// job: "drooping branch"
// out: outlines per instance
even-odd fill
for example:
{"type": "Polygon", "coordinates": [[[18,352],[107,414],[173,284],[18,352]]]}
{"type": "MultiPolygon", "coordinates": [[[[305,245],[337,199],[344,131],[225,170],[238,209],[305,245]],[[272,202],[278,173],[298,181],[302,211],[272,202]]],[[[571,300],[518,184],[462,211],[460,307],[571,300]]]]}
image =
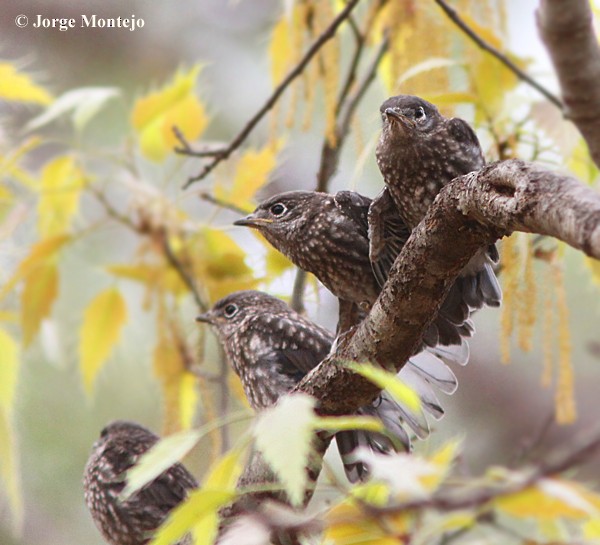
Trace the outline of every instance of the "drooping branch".
{"type": "MultiPolygon", "coordinates": [[[[237,136],[233,139],[227,147],[214,153],[211,161],[205,165],[198,175],[190,178],[184,186],[184,190],[193,183],[206,177],[219,164],[230,156],[246,139],[256,126],[277,102],[283,93],[296,77],[300,75],[311,60],[319,51],[325,43],[334,37],[338,28],[350,15],[360,0],[349,0],[345,7],[315,41],[296,65],[276,88],[264,104],[247,123],[237,136]]],[[[189,146],[180,138],[184,146],[179,152],[188,155],[194,155],[189,146]]],[[[206,156],[207,152],[202,152],[202,156],[206,156]]]]}
{"type": "Polygon", "coordinates": [[[521,69],[512,61],[508,57],[486,41],[460,17],[457,11],[453,8],[444,0],[434,0],[453,23],[480,48],[489,53],[497,59],[520,79],[542,94],[546,98],[560,109],[564,109],[561,100],[521,69]]]}
{"type": "Polygon", "coordinates": [[[555,237],[595,258],[600,259],[600,195],[571,177],[519,160],[509,160],[491,164],[478,171],[459,178],[442,190],[424,219],[414,231],[391,270],[388,282],[367,318],[360,324],[350,339],[340,343],[336,354],[324,362],[302,381],[297,389],[316,397],[323,415],[349,413],[372,400],[378,391],[363,380],[335,363],[341,360],[372,361],[399,370],[421,342],[422,336],[456,276],[478,249],[513,231],[522,231],[555,237]]]}
{"type": "Polygon", "coordinates": [[[598,83],[600,76],[600,49],[593,25],[593,17],[588,0],[573,0],[569,2],[558,0],[541,0],[536,16],[539,33],[549,53],[560,84],[562,96],[566,106],[566,115],[577,127],[588,144],[591,155],[596,165],[600,167],[600,87],[598,83]]]}

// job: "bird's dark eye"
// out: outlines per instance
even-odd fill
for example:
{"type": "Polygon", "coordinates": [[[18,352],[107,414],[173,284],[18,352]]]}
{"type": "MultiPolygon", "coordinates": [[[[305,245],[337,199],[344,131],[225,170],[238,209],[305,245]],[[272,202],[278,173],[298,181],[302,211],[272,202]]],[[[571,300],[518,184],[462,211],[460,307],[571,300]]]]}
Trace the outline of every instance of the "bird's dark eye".
{"type": "Polygon", "coordinates": [[[270,212],[274,215],[278,217],[282,216],[287,211],[287,207],[281,203],[277,203],[273,205],[272,205],[270,209],[270,212]]]}
{"type": "Polygon", "coordinates": [[[234,304],[230,304],[225,307],[224,312],[225,316],[228,318],[232,318],[238,311],[238,306],[234,304]]]}
{"type": "Polygon", "coordinates": [[[415,119],[420,120],[422,120],[426,118],[426,115],[424,110],[423,107],[419,106],[415,111],[415,119]]]}

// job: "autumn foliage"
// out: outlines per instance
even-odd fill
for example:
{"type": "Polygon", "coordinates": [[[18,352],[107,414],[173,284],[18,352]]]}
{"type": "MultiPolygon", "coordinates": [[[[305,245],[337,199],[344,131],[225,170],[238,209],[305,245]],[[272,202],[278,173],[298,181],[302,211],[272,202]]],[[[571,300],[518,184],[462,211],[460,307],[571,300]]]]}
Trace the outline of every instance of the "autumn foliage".
{"type": "MultiPolygon", "coordinates": [[[[82,389],[93,400],[97,380],[122,342],[126,326],[150,315],[154,346],[139,356],[160,387],[165,439],[131,472],[128,493],[132,493],[207,438],[211,454],[200,489],[181,505],[154,538],[153,545],[166,545],[192,531],[196,545],[213,543],[219,523],[218,511],[244,493],[235,485],[252,447],[263,453],[297,511],[294,516],[272,515],[273,524],[293,528],[311,542],[334,544],[448,543],[452,539],[500,539],[509,533],[515,543],[567,543],[600,540],[600,495],[576,480],[559,476],[561,461],[520,469],[493,467],[475,478],[456,472],[457,461],[468,445],[458,439],[423,455],[365,456],[374,477],[367,483],[351,486],[329,468],[318,486],[335,489],[330,502],[304,513],[303,500],[308,483],[305,468],[312,454],[311,439],[317,430],[334,431],[359,427],[381,431],[379,422],[361,417],[319,418],[311,398],[295,395],[259,415],[250,414],[237,378],[226,368],[210,334],[193,324],[195,314],[236,289],[261,289],[289,298],[295,271],[290,263],[258,238],[220,227],[213,221],[221,209],[250,212],[288,153],[288,145],[299,131],[317,130],[330,154],[347,150],[360,162],[371,156],[377,132],[360,107],[356,91],[372,66],[373,87],[381,98],[400,92],[416,94],[468,119],[478,131],[489,160],[514,157],[566,164],[585,183],[596,184],[597,173],[580,140],[567,147],[545,128],[543,112],[550,106],[522,88],[516,75],[457,31],[433,2],[367,0],[356,6],[351,24],[345,21],[269,110],[266,129],[241,144],[204,179],[181,190],[187,180],[226,145],[207,138],[218,104],[207,104],[202,64],[175,69],[170,80],[138,91],[134,98],[115,88],[78,88],[55,97],[29,73],[10,62],[0,62],[0,98],[33,113],[19,141],[0,143],[0,219],[2,236],[18,235],[21,242],[0,277],[0,480],[17,528],[23,519],[18,440],[14,424],[17,386],[24,356],[40,343],[45,322],[52,321],[74,275],[94,288],[94,296],[68,309],[76,326],[63,332],[74,346],[82,389]],[[113,145],[93,150],[77,145],[78,138],[118,101],[128,109],[128,128],[113,145]],[[48,143],[57,124],[68,122],[71,136],[37,167],[30,159],[48,143]],[[35,200],[35,222],[20,228],[20,200],[35,200]],[[246,432],[232,438],[222,430],[234,422],[246,422],[246,432]],[[98,237],[113,240],[99,252],[92,250],[98,237]],[[236,402],[226,405],[231,392],[236,402]]],[[[560,243],[517,233],[502,242],[501,278],[505,299],[501,310],[499,340],[503,362],[509,363],[515,351],[544,345],[539,387],[553,388],[557,423],[573,423],[577,415],[564,260],[569,251],[560,243]]],[[[267,52],[272,84],[275,89],[345,6],[345,2],[305,0],[287,3],[272,25],[267,52]]],[[[506,37],[504,2],[460,0],[452,3],[478,35],[501,50],[506,37]]],[[[396,377],[364,363],[356,369],[420,414],[419,398],[396,377]]],[[[245,543],[240,535],[269,535],[269,515],[259,520],[247,514],[230,528],[232,542],[245,543]]],[[[599,263],[587,259],[581,274],[599,281],[599,263]]],[[[310,278],[303,292],[318,302],[318,283],[310,278]]],[[[507,53],[523,69],[529,60],[507,53]]]]}

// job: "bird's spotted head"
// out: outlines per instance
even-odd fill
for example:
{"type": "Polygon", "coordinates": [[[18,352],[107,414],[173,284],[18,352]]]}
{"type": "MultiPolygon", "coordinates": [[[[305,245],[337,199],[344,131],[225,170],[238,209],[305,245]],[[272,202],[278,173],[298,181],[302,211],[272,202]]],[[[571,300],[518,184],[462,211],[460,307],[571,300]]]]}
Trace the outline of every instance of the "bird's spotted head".
{"type": "Polygon", "coordinates": [[[226,339],[240,331],[242,325],[268,314],[290,313],[289,307],[281,300],[262,292],[253,290],[245,290],[232,293],[216,302],[210,310],[196,317],[196,321],[211,324],[221,338],[226,339]]]}
{"type": "Polygon", "coordinates": [[[234,222],[234,225],[245,226],[256,229],[278,248],[278,242],[282,242],[288,239],[290,233],[294,233],[309,221],[313,215],[321,210],[322,206],[321,201],[326,198],[326,194],[310,191],[291,191],[276,195],[264,201],[249,215],[234,222]]]}
{"type": "Polygon", "coordinates": [[[122,420],[116,420],[106,425],[101,431],[100,436],[94,444],[94,449],[99,450],[112,443],[120,444],[124,441],[138,441],[142,443],[147,443],[152,444],[158,440],[158,437],[148,429],[134,422],[122,420]]]}
{"type": "Polygon", "coordinates": [[[410,95],[398,95],[387,99],[380,107],[382,118],[384,134],[391,134],[397,137],[413,138],[418,135],[428,133],[435,129],[444,119],[436,107],[436,106],[418,97],[410,95]]]}

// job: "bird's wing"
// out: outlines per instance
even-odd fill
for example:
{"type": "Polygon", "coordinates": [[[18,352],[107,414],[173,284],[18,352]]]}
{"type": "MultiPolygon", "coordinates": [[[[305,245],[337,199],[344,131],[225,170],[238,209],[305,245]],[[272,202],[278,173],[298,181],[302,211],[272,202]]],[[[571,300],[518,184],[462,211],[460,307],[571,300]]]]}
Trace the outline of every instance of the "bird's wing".
{"type": "Polygon", "coordinates": [[[400,217],[388,190],[385,188],[373,201],[368,212],[368,224],[370,243],[370,256],[373,273],[377,280],[378,284],[382,287],[397,256],[410,236],[410,230],[400,217]]]}
{"type": "Polygon", "coordinates": [[[296,382],[321,362],[329,352],[334,337],[330,332],[298,315],[284,337],[274,339],[268,345],[267,353],[260,355],[261,361],[278,368],[280,372],[290,377],[296,382]]]}
{"type": "Polygon", "coordinates": [[[189,491],[198,487],[198,483],[182,464],[177,463],[158,476],[155,480],[143,487],[133,498],[142,505],[150,506],[154,506],[162,511],[170,510],[186,498],[189,491]]]}
{"type": "Polygon", "coordinates": [[[467,122],[459,118],[448,119],[447,126],[455,140],[471,144],[478,147],[481,146],[475,132],[467,122]]]}

